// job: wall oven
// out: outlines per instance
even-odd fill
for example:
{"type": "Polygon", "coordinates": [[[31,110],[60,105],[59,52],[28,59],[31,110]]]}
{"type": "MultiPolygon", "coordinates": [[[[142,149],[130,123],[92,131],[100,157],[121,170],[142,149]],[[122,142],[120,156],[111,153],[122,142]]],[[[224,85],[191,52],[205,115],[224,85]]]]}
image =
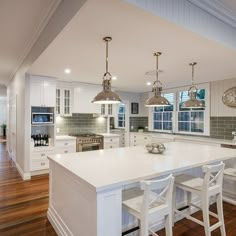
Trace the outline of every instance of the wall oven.
{"type": "Polygon", "coordinates": [[[32,116],[31,120],[32,124],[54,124],[54,114],[52,113],[40,113],[32,112],[32,116]]]}

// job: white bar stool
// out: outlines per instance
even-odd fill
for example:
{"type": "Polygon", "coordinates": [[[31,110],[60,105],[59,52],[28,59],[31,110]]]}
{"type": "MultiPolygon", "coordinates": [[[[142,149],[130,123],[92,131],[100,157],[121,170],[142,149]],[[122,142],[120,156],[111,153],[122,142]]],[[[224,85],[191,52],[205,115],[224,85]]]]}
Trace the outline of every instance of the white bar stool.
{"type": "Polygon", "coordinates": [[[225,165],[222,161],[219,165],[214,165],[202,166],[203,173],[205,174],[204,178],[199,178],[189,175],[183,175],[177,176],[175,180],[175,184],[173,200],[175,200],[176,191],[176,187],[180,188],[187,192],[187,204],[189,207],[187,213],[183,212],[179,210],[175,209],[175,202],[173,202],[174,206],[173,207],[174,212],[173,213],[173,217],[175,212],[194,222],[204,226],[205,234],[206,236],[210,236],[212,231],[219,227],[220,227],[221,233],[222,236],[226,236],[225,229],[223,211],[222,194],[223,174],[225,165]],[[203,211],[203,222],[191,216],[191,206],[195,207],[203,211]],[[218,215],[214,213],[209,211],[209,198],[212,196],[216,196],[217,210],[218,215]],[[201,206],[198,206],[192,203],[192,193],[197,194],[201,199],[201,206]],[[213,216],[218,218],[218,222],[210,227],[209,215],[213,216]]]}
{"type": "Polygon", "coordinates": [[[149,219],[154,216],[161,217],[165,217],[165,228],[167,236],[172,236],[172,200],[174,181],[174,176],[170,175],[162,180],[144,181],[140,182],[140,188],[144,191],[144,195],[140,196],[124,201],[123,202],[123,207],[131,214],[139,220],[140,230],[140,236],[148,236],[150,232],[154,236],[158,236],[154,231],[149,228],[150,224],[149,219]],[[153,192],[156,190],[161,190],[160,193],[153,192]]]}
{"type": "MultiPolygon", "coordinates": [[[[235,181],[236,184],[236,169],[234,168],[226,168],[224,171],[224,179],[227,180],[235,181]]],[[[223,196],[223,199],[224,201],[234,205],[236,205],[236,200],[231,199],[225,196],[223,196]]],[[[235,188],[236,190],[236,187],[235,188]]]]}

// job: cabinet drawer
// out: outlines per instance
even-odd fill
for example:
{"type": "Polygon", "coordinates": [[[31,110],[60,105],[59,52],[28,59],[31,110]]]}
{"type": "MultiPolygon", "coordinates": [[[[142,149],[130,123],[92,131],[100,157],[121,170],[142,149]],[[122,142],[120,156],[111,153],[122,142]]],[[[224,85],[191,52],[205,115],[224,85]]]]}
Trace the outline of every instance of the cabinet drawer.
{"type": "Polygon", "coordinates": [[[47,159],[48,154],[49,155],[52,155],[56,153],[54,151],[50,151],[46,150],[48,151],[41,151],[31,152],[31,159],[47,159]]]}
{"type": "Polygon", "coordinates": [[[67,140],[69,141],[62,140],[64,141],[60,140],[59,142],[57,139],[56,144],[56,148],[65,147],[76,147],[76,140],[67,140]]]}
{"type": "Polygon", "coordinates": [[[110,138],[104,138],[104,144],[108,144],[119,143],[120,138],[118,137],[112,137],[110,138]]]}
{"type": "Polygon", "coordinates": [[[65,147],[61,148],[56,148],[55,152],[57,153],[55,154],[60,154],[75,153],[76,151],[76,147],[70,147],[72,146],[68,147],[64,148],[65,147]]]}
{"type": "Polygon", "coordinates": [[[46,158],[41,158],[37,159],[31,159],[31,171],[33,171],[47,169],[49,168],[49,160],[46,158]]]}
{"type": "Polygon", "coordinates": [[[119,147],[119,143],[104,143],[104,149],[108,149],[117,148],[119,147]]]}

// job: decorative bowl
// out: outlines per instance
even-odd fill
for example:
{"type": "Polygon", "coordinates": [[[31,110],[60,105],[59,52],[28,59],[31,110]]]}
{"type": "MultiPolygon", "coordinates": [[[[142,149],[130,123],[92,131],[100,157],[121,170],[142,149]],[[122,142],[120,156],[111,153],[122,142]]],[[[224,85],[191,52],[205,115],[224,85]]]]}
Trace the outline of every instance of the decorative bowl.
{"type": "Polygon", "coordinates": [[[153,144],[148,144],[146,145],[146,149],[147,149],[149,153],[158,154],[162,154],[166,149],[164,145],[165,144],[159,143],[151,143],[153,144]]]}

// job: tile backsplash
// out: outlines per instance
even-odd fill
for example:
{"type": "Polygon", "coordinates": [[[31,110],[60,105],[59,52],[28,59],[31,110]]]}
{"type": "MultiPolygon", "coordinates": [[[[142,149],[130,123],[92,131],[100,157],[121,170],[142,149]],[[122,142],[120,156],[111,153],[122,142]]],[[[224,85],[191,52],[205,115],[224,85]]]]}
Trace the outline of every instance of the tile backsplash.
{"type": "Polygon", "coordinates": [[[56,120],[56,127],[60,129],[60,132],[57,132],[57,135],[78,134],[76,133],[105,133],[107,130],[107,118],[103,117],[94,117],[93,114],[81,114],[73,113],[72,116],[68,117],[57,117],[56,120]]]}
{"type": "Polygon", "coordinates": [[[232,131],[236,131],[236,117],[225,117],[221,116],[223,117],[211,117],[210,120],[210,135],[212,138],[225,139],[231,140],[233,138],[232,135],[232,131]]]}
{"type": "Polygon", "coordinates": [[[144,128],[148,126],[148,117],[130,117],[130,131],[137,131],[139,127],[143,127],[144,128]]]}

